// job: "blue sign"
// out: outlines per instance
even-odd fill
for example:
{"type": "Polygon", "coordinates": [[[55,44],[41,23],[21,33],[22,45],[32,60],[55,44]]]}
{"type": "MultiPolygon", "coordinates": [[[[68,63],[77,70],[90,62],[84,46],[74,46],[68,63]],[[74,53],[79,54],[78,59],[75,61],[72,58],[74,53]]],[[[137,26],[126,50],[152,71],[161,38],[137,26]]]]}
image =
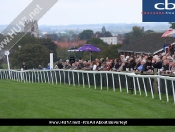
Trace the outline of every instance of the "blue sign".
{"type": "Polygon", "coordinates": [[[164,52],[166,52],[166,49],[165,48],[170,46],[170,44],[164,44],[163,47],[164,52]]]}
{"type": "Polygon", "coordinates": [[[175,0],[142,0],[142,22],[175,22],[175,0]]]}

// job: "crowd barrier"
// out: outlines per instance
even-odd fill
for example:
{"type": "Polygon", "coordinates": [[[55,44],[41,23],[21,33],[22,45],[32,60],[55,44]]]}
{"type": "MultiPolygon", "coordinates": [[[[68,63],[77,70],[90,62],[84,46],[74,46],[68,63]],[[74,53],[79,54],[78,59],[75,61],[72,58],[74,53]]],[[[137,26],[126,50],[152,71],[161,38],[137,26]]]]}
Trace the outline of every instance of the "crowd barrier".
{"type": "Polygon", "coordinates": [[[83,88],[88,87],[88,88],[93,87],[96,89],[98,85],[99,86],[101,90],[107,89],[105,90],[113,89],[111,90],[116,91],[117,88],[121,93],[125,88],[127,93],[131,90],[135,95],[137,94],[142,95],[143,93],[146,97],[147,96],[150,94],[153,99],[155,98],[155,95],[158,95],[159,100],[162,100],[162,96],[166,96],[166,101],[169,102],[172,98],[174,103],[175,103],[175,94],[174,90],[175,82],[175,77],[164,76],[158,75],[137,75],[134,73],[123,72],[101,71],[91,71],[75,70],[70,70],[56,69],[52,70],[26,70],[22,71],[18,70],[0,70],[0,79],[10,79],[16,81],[27,83],[34,83],[38,82],[39,83],[66,84],[76,86],[80,86],[82,84],[83,88]],[[154,86],[154,82],[156,79],[158,92],[156,92],[154,86]]]}

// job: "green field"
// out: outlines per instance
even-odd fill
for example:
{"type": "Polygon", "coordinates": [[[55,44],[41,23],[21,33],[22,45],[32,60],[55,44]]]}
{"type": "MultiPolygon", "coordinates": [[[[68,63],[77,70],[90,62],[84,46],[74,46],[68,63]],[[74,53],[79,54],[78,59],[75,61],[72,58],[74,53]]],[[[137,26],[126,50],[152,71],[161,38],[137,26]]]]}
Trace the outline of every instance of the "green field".
{"type": "MultiPolygon", "coordinates": [[[[76,86],[63,85],[57,84],[44,84],[38,83],[34,84],[15,82],[8,80],[0,80],[0,118],[175,118],[175,105],[171,102],[167,103],[166,101],[162,102],[157,99],[152,99],[149,95],[149,97],[140,96],[138,95],[128,94],[125,92],[120,92],[118,91],[114,92],[111,90],[108,91],[99,89],[95,90],[92,88],[84,88],[76,86]]],[[[133,127],[125,126],[119,127],[115,126],[109,127],[104,126],[86,127],[82,126],[78,127],[71,127],[63,126],[61,127],[0,127],[0,132],[56,132],[60,131],[81,132],[114,132],[118,131],[143,132],[153,131],[156,132],[169,132],[174,131],[175,127],[146,127],[142,126],[138,127],[133,127]]]]}

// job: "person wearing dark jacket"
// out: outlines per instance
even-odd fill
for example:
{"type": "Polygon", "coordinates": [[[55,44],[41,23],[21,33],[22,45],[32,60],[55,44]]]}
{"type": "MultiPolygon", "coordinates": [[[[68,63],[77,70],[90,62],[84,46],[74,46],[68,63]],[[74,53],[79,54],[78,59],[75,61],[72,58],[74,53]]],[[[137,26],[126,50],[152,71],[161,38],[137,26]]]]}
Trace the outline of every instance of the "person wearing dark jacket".
{"type": "Polygon", "coordinates": [[[123,61],[121,65],[118,69],[117,71],[126,71],[127,65],[126,67],[127,61],[123,61]]]}
{"type": "Polygon", "coordinates": [[[146,64],[145,63],[146,67],[146,71],[152,70],[152,62],[151,58],[148,58],[146,64]]]}
{"type": "Polygon", "coordinates": [[[113,70],[117,70],[120,66],[121,64],[119,59],[117,57],[114,61],[114,65],[113,70]]]}
{"type": "Polygon", "coordinates": [[[136,66],[135,64],[134,70],[136,71],[137,69],[141,64],[140,65],[140,60],[139,59],[135,59],[136,66]]]}
{"type": "Polygon", "coordinates": [[[130,64],[129,62],[128,67],[131,71],[132,68],[133,70],[136,64],[135,59],[132,57],[130,57],[130,64]]]}
{"type": "Polygon", "coordinates": [[[61,62],[59,62],[57,63],[58,69],[63,69],[63,66],[61,62]]]}
{"type": "Polygon", "coordinates": [[[164,60],[163,63],[163,68],[162,66],[163,69],[161,70],[165,71],[170,70],[170,68],[169,64],[167,60],[164,60]]]}
{"type": "Polygon", "coordinates": [[[153,57],[152,64],[152,68],[154,68],[161,69],[162,67],[162,62],[160,62],[158,57],[153,57]]]}
{"type": "Polygon", "coordinates": [[[115,64],[113,59],[112,61],[111,59],[111,63],[110,67],[113,68],[115,64]]]}
{"type": "Polygon", "coordinates": [[[115,64],[114,67],[116,69],[117,69],[121,66],[121,62],[119,62],[115,64]]]}
{"type": "Polygon", "coordinates": [[[101,66],[101,62],[97,62],[97,65],[96,70],[101,71],[102,70],[101,66]]]}
{"type": "Polygon", "coordinates": [[[24,61],[21,67],[22,68],[24,69],[22,70],[27,70],[27,67],[24,61]]]}

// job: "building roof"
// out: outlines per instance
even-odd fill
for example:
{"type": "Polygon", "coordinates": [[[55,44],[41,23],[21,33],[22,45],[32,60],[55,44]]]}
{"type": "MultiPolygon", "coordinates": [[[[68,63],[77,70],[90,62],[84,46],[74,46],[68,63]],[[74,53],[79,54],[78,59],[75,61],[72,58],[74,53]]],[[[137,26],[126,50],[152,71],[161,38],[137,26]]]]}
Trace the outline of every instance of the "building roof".
{"type": "Polygon", "coordinates": [[[173,44],[171,43],[175,42],[175,38],[170,37],[166,37],[166,38],[161,37],[163,33],[151,33],[146,35],[145,35],[139,39],[134,42],[130,44],[124,44],[120,49],[119,47],[119,52],[136,52],[149,53],[153,53],[161,49],[163,50],[163,45],[166,44],[173,44]]]}
{"type": "Polygon", "coordinates": [[[62,42],[54,41],[54,42],[56,45],[61,47],[61,48],[65,47],[64,48],[76,47],[77,46],[86,44],[87,41],[83,40],[77,40],[79,41],[67,42],[62,42]]]}

